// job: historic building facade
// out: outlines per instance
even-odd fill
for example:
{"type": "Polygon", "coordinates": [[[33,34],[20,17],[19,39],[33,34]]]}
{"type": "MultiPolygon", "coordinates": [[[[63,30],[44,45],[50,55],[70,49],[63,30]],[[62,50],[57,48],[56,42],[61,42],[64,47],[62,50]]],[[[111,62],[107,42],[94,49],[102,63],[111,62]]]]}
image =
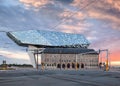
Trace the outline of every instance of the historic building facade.
{"type": "Polygon", "coordinates": [[[98,53],[96,52],[92,49],[87,49],[71,48],[53,48],[51,49],[49,48],[43,51],[45,52],[42,54],[41,55],[41,62],[45,69],[57,69],[55,68],[62,69],[75,69],[90,68],[97,68],[98,66],[98,53]]]}

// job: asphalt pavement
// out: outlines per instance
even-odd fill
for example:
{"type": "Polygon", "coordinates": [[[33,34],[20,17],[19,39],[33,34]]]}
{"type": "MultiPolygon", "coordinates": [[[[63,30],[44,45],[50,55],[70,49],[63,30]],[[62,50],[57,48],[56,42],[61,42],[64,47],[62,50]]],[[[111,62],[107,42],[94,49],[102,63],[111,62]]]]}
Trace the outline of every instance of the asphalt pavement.
{"type": "Polygon", "coordinates": [[[107,71],[109,72],[98,70],[43,70],[45,71],[39,70],[40,71],[34,70],[15,70],[11,71],[0,71],[0,86],[120,86],[120,72],[115,72],[107,71]]]}

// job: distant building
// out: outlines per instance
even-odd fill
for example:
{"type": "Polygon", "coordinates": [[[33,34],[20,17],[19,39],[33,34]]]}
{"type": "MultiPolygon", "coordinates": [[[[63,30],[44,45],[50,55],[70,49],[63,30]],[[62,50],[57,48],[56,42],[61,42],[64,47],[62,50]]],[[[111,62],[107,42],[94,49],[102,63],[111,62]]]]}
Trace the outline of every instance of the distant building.
{"type": "Polygon", "coordinates": [[[6,60],[3,60],[3,63],[0,65],[0,69],[5,70],[7,70],[7,66],[9,65],[6,64],[6,60]]]}
{"type": "Polygon", "coordinates": [[[3,64],[6,64],[6,60],[3,60],[3,64]]]}
{"type": "Polygon", "coordinates": [[[90,44],[89,42],[83,35],[79,34],[75,34],[59,32],[48,31],[40,30],[27,30],[29,31],[25,31],[9,32],[7,34],[8,36],[19,45],[22,46],[28,47],[28,53],[32,62],[33,66],[37,68],[38,68],[38,57],[41,57],[41,63],[44,68],[48,69],[57,68],[64,69],[87,68],[94,68],[98,67],[98,53],[92,49],[88,49],[88,47],[90,44]]]}
{"type": "Polygon", "coordinates": [[[49,69],[54,69],[58,68],[63,69],[73,69],[78,68],[76,69],[87,68],[97,68],[98,66],[98,53],[96,52],[92,49],[88,49],[74,48],[46,48],[43,52],[43,54],[41,56],[42,65],[44,65],[44,68],[49,69]]]}

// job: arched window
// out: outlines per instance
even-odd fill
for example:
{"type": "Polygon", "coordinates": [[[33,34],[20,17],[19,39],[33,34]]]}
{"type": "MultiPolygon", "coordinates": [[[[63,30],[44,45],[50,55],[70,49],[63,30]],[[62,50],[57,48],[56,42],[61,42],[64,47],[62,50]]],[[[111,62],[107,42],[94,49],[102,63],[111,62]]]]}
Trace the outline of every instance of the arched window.
{"type": "Polygon", "coordinates": [[[65,68],[65,64],[62,64],[62,68],[65,68]]]}
{"type": "Polygon", "coordinates": [[[67,68],[70,68],[70,63],[68,63],[67,66],[67,68]]]}

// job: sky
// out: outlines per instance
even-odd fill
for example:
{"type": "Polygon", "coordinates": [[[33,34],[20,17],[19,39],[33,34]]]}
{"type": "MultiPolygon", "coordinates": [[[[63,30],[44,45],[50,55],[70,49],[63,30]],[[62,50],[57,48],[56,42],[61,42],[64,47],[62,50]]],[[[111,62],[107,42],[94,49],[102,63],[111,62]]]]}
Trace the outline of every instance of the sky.
{"type": "Polygon", "coordinates": [[[89,40],[91,44],[90,44],[89,48],[92,48],[96,50],[101,49],[109,49],[109,57],[112,62],[116,64],[120,64],[120,35],[120,0],[0,0],[0,62],[1,64],[3,60],[5,60],[9,63],[16,63],[21,64],[25,63],[29,64],[31,63],[29,59],[29,57],[26,51],[26,47],[21,47],[16,44],[10,39],[7,37],[5,32],[11,31],[34,30],[34,29],[43,30],[58,31],[70,33],[77,33],[85,35],[88,40],[89,40]]]}

